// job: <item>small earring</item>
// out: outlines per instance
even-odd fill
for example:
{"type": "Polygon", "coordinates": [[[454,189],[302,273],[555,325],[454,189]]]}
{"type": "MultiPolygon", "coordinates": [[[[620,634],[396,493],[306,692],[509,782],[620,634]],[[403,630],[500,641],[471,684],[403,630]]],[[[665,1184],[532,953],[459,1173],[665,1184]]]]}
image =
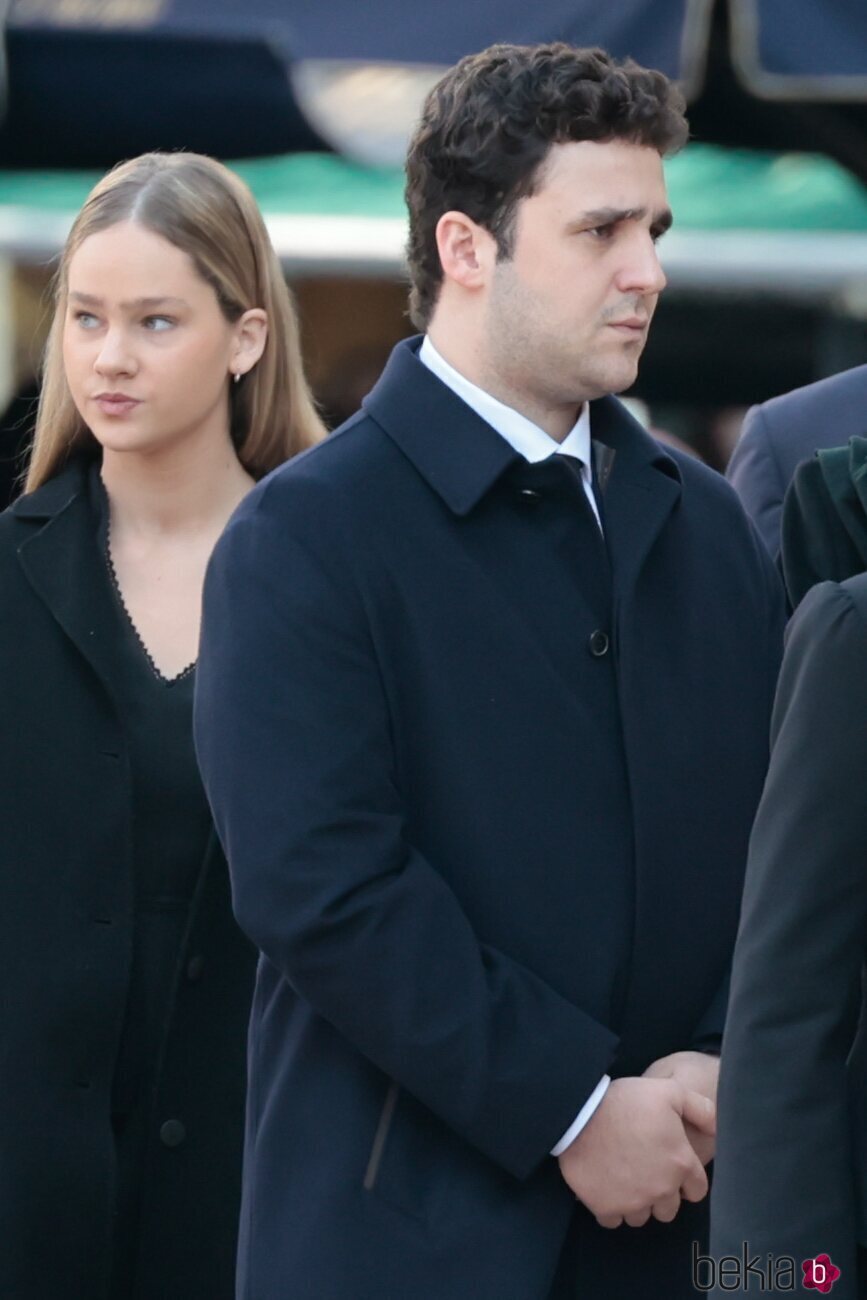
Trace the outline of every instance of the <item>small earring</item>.
{"type": "Polygon", "coordinates": [[[233,376],[233,381],[236,385],[240,382],[241,376],[240,372],[235,372],[233,376]]]}

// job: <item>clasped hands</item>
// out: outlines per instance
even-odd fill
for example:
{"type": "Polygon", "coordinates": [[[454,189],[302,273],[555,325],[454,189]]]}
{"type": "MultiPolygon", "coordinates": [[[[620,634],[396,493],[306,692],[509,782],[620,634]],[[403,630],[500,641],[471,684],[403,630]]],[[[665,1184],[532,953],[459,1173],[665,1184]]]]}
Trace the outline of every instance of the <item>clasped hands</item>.
{"type": "Polygon", "coordinates": [[[558,1157],[561,1174],[574,1194],[606,1229],[624,1224],[639,1228],[652,1217],[666,1223],[676,1218],[682,1199],[698,1203],[709,1191],[704,1167],[713,1158],[716,1123],[716,1090],[719,1067],[719,1058],[685,1050],[653,1062],[642,1076],[613,1079],[600,1105],[574,1142],[558,1157]]]}

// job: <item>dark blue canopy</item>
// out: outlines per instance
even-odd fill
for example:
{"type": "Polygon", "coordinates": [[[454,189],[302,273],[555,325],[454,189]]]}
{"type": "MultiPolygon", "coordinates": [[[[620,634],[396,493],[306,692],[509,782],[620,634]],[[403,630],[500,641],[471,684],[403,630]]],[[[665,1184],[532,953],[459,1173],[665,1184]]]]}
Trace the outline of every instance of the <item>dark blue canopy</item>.
{"type": "Polygon", "coordinates": [[[334,62],[446,65],[495,41],[526,42],[561,39],[580,45],[599,45],[679,78],[692,101],[701,96],[711,38],[727,25],[726,59],[749,92],[765,98],[867,101],[867,0],[568,0],[322,0],[106,0],[72,7],[60,0],[11,0],[6,32],[8,75],[7,116],[0,133],[0,165],[99,166],[150,147],[188,147],[225,156],[249,156],[325,147],[334,139],[304,99],[297,69],[334,62]]]}
{"type": "Polygon", "coordinates": [[[867,4],[862,0],[731,0],[734,50],[746,79],[764,93],[793,98],[867,98],[867,4]]]}

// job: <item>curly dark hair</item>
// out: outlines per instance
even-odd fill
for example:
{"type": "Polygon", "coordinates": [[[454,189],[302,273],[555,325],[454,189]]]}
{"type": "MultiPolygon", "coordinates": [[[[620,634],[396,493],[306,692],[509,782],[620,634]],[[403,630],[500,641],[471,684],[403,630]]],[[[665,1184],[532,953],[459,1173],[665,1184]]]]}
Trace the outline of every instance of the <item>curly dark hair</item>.
{"type": "Polygon", "coordinates": [[[656,149],[663,157],[682,147],[688,135],[682,94],[662,73],[642,67],[630,59],[616,61],[601,49],[579,49],[560,42],[531,46],[498,44],[461,60],[430,91],[408,151],[406,197],[409,214],[408,263],[411,281],[410,314],[416,327],[426,330],[443,280],[435,233],[440,215],[451,209],[460,210],[495,236],[499,258],[510,257],[517,201],[532,194],[551,145],[564,142],[624,140],[656,149]]]}

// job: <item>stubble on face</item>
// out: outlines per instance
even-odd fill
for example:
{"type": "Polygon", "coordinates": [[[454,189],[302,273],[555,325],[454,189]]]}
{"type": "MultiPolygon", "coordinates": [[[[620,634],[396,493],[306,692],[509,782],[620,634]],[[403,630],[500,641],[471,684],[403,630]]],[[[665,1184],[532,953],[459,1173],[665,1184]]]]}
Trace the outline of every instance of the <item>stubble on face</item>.
{"type": "Polygon", "coordinates": [[[519,202],[511,255],[496,261],[488,287],[482,350],[488,390],[544,427],[553,424],[568,431],[583,401],[626,390],[634,381],[663,278],[650,243],[649,227],[653,213],[667,212],[661,162],[655,151],[621,142],[602,144],[584,142],[555,146],[534,194],[519,202]],[[616,229],[608,244],[575,220],[587,206],[649,213],[616,229]],[[640,321],[643,329],[621,324],[640,321]]]}

